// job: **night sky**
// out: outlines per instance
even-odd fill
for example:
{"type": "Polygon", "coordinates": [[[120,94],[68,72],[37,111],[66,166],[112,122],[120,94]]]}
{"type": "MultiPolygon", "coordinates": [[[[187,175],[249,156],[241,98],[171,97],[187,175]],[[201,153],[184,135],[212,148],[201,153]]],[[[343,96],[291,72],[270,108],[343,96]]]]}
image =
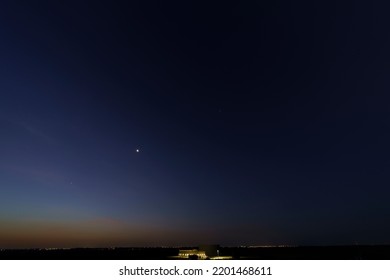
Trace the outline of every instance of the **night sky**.
{"type": "Polygon", "coordinates": [[[226,245],[311,245],[390,244],[390,28],[389,7],[374,1],[304,1],[176,1],[74,1],[2,1],[0,10],[0,248],[192,245],[215,243],[226,245]]]}

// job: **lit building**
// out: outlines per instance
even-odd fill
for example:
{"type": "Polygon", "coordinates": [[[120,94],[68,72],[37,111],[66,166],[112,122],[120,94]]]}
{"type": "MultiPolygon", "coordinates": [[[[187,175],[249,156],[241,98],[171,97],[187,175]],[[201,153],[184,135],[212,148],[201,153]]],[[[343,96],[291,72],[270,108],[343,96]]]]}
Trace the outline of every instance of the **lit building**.
{"type": "Polygon", "coordinates": [[[189,258],[193,256],[197,256],[197,258],[202,259],[206,259],[207,257],[205,251],[200,251],[196,249],[191,249],[193,250],[180,250],[179,253],[179,258],[189,258]]]}

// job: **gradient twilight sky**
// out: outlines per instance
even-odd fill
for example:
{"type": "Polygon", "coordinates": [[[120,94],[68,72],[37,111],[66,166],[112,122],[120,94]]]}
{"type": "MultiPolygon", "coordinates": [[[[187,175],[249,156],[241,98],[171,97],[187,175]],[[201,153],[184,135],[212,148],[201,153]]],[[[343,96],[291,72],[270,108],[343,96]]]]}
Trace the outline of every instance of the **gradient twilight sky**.
{"type": "Polygon", "coordinates": [[[1,1],[0,13],[0,248],[41,247],[169,245],[197,245],[201,243],[219,243],[225,245],[264,245],[281,244],[306,245],[390,243],[390,40],[388,6],[380,1],[355,1],[332,4],[328,1],[174,1],[1,1]]]}

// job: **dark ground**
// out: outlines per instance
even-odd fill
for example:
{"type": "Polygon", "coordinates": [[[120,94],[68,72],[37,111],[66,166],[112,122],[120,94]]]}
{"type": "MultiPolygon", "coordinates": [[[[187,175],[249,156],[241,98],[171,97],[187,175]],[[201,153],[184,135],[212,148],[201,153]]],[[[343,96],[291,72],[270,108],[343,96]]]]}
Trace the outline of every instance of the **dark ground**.
{"type": "MultiPolygon", "coordinates": [[[[224,247],[220,248],[220,256],[233,256],[233,259],[295,260],[355,260],[359,259],[368,260],[390,260],[390,245],[382,245],[380,246],[329,246],[317,247],[313,246],[299,247],[263,247],[259,248],[243,247],[224,247]]],[[[149,260],[156,260],[171,259],[179,253],[179,249],[185,248],[116,248],[112,249],[102,248],[87,249],[83,248],[76,248],[74,249],[62,249],[50,250],[40,249],[18,250],[0,250],[0,259],[5,260],[149,260]]]]}

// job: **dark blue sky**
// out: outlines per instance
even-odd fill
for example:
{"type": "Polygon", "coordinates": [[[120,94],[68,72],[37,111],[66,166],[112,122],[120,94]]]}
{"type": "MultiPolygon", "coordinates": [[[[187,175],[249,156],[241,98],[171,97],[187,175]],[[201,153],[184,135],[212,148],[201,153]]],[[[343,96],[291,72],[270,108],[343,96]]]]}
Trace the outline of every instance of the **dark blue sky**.
{"type": "Polygon", "coordinates": [[[194,245],[213,242],[229,245],[252,244],[375,244],[390,243],[389,205],[390,129],[390,54],[388,7],[376,2],[356,1],[349,3],[274,1],[233,2],[165,1],[80,1],[61,3],[54,2],[4,1],[0,10],[0,247],[68,246],[194,245]]]}

